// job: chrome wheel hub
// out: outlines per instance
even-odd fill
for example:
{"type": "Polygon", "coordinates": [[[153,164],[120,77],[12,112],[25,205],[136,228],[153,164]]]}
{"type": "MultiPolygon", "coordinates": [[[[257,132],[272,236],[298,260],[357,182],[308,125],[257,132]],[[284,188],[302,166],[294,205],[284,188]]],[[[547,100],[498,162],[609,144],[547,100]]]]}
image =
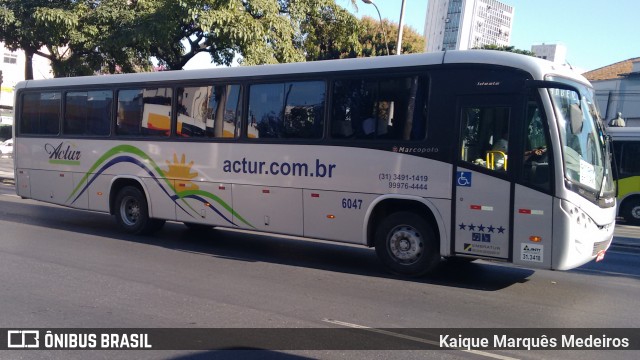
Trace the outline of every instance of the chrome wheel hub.
{"type": "Polygon", "coordinates": [[[140,203],[133,197],[126,197],[121,204],[120,212],[122,215],[122,219],[125,224],[129,226],[135,225],[139,221],[141,211],[140,207],[140,203]]]}
{"type": "Polygon", "coordinates": [[[424,245],[421,234],[413,227],[406,225],[396,226],[391,232],[388,239],[389,249],[392,256],[400,262],[407,264],[411,264],[416,262],[422,254],[424,245]]]}

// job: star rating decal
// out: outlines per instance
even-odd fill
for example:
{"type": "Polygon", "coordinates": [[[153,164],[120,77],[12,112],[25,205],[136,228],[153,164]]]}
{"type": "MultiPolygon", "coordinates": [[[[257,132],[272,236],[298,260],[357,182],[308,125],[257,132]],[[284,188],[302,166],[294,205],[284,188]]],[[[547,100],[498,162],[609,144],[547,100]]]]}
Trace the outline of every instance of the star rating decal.
{"type": "Polygon", "coordinates": [[[476,225],[475,226],[472,222],[471,224],[460,223],[459,225],[458,223],[459,230],[476,231],[491,233],[504,234],[507,229],[508,228],[502,227],[504,226],[495,227],[492,225],[485,226],[484,224],[476,225]]]}

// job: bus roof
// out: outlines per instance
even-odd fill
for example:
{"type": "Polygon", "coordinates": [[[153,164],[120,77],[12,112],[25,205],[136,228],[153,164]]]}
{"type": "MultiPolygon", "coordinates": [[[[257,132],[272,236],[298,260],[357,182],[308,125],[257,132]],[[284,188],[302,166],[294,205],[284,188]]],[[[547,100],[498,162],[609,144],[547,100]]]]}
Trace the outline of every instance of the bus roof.
{"type": "Polygon", "coordinates": [[[258,77],[272,75],[309,74],[370,69],[382,69],[443,64],[493,64],[521,69],[531,74],[534,79],[543,80],[545,75],[557,75],[570,78],[585,84],[590,84],[587,80],[567,67],[534,57],[507,52],[488,50],[465,50],[461,51],[447,51],[431,53],[411,54],[399,56],[384,56],[376,57],[279,64],[252,66],[226,67],[220,67],[208,69],[105,75],[61,78],[21,81],[16,86],[16,90],[26,88],[81,86],[81,85],[104,84],[147,83],[178,80],[198,80],[210,78],[222,79],[229,78],[258,77]]]}
{"type": "Polygon", "coordinates": [[[614,141],[640,141],[640,127],[607,127],[606,130],[613,140],[614,141]]]}

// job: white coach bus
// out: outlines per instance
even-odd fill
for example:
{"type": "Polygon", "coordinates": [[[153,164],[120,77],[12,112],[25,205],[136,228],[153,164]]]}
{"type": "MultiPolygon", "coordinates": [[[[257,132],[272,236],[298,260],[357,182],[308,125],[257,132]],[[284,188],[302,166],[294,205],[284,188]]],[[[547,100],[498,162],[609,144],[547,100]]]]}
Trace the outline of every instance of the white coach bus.
{"type": "Polygon", "coordinates": [[[183,222],[189,226],[225,227],[374,246],[383,263],[393,272],[415,276],[430,271],[442,258],[491,259],[535,268],[570,269],[603,256],[613,237],[616,204],[607,146],[589,82],[566,68],[532,57],[494,51],[477,50],[276,65],[27,81],[17,84],[15,134],[16,192],[22,197],[115,215],[118,224],[127,232],[139,234],[157,231],[166,220],[183,222]]]}

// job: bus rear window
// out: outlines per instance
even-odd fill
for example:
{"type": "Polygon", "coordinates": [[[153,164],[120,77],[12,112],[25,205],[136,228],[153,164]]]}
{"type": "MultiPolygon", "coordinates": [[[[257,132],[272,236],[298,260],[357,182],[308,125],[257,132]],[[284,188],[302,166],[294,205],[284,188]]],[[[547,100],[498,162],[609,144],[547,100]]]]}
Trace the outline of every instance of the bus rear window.
{"type": "Polygon", "coordinates": [[[60,115],[60,108],[61,94],[58,92],[43,92],[41,93],[28,93],[23,96],[22,110],[20,122],[20,134],[26,134],[55,135],[59,134],[60,115]]]}

